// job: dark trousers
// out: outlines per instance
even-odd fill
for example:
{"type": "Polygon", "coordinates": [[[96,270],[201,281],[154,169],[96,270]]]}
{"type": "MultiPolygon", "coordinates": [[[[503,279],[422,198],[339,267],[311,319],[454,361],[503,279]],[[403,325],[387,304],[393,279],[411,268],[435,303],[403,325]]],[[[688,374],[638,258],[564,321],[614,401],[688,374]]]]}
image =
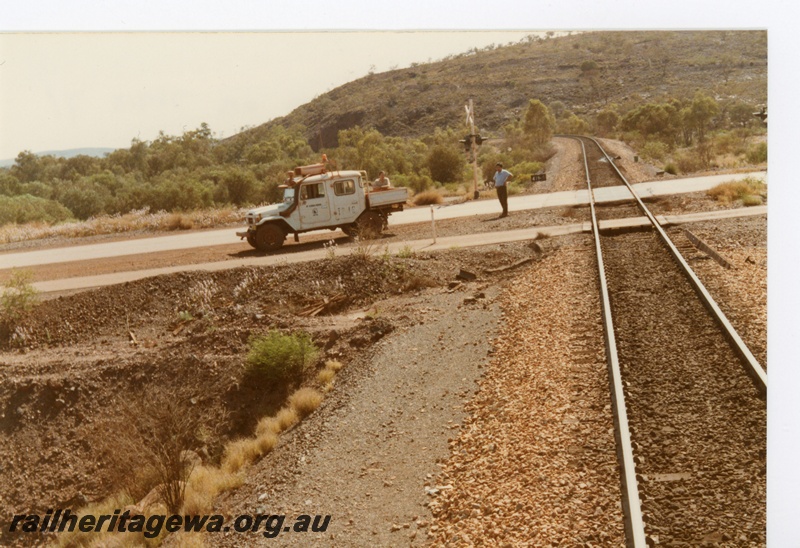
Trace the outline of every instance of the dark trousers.
{"type": "Polygon", "coordinates": [[[497,186],[496,189],[498,198],[500,202],[502,208],[503,214],[508,214],[508,205],[507,190],[507,186],[497,186]]]}

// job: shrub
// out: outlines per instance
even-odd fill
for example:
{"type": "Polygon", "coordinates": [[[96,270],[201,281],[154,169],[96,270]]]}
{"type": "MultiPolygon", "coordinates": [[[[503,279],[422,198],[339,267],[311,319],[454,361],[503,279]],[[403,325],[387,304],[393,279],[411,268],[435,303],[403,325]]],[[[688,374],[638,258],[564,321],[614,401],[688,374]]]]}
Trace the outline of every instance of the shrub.
{"type": "Polygon", "coordinates": [[[218,468],[200,465],[195,467],[189,479],[186,490],[183,509],[183,514],[195,515],[209,513],[213,507],[213,500],[219,493],[238,487],[244,482],[241,475],[228,472],[218,468]]]}
{"type": "Polygon", "coordinates": [[[194,228],[194,222],[191,217],[185,215],[180,213],[173,213],[168,216],[165,223],[168,230],[188,230],[194,228]]]}
{"type": "Polygon", "coordinates": [[[438,145],[432,148],[427,160],[427,165],[430,171],[433,180],[443,183],[455,182],[460,179],[465,165],[463,155],[456,148],[451,146],[438,145]]]}
{"type": "Polygon", "coordinates": [[[397,253],[398,258],[406,259],[415,258],[416,254],[415,250],[408,244],[405,244],[397,253]]]}
{"type": "Polygon", "coordinates": [[[713,139],[713,146],[715,151],[719,154],[740,154],[745,153],[745,140],[740,132],[728,131],[722,131],[715,135],[713,139]]]}
{"type": "Polygon", "coordinates": [[[250,350],[247,357],[247,362],[250,370],[271,380],[282,381],[294,380],[301,376],[308,366],[316,360],[319,351],[308,334],[304,333],[283,334],[277,331],[271,331],[265,335],[250,338],[250,350]]]}
{"type": "Polygon", "coordinates": [[[539,172],[543,167],[542,163],[538,162],[524,161],[513,166],[508,170],[514,174],[514,178],[516,181],[521,183],[530,181],[531,176],[539,172]]]}
{"type": "Polygon", "coordinates": [[[0,225],[15,223],[19,224],[36,221],[51,223],[64,221],[72,218],[72,213],[60,203],[52,200],[26,194],[12,197],[0,195],[0,225]]]}
{"type": "Polygon", "coordinates": [[[675,156],[675,161],[677,164],[679,170],[683,173],[689,173],[701,170],[703,167],[702,161],[695,152],[690,150],[691,151],[683,151],[675,156]]]}
{"type": "Polygon", "coordinates": [[[99,441],[101,448],[108,462],[106,472],[110,480],[116,483],[136,501],[156,487],[160,501],[165,504],[170,512],[178,512],[183,504],[187,481],[197,463],[197,456],[191,451],[202,444],[202,431],[211,428],[210,434],[213,438],[217,433],[212,429],[220,423],[219,417],[212,417],[207,407],[191,404],[192,398],[188,390],[174,391],[163,388],[155,388],[149,392],[122,402],[122,413],[97,424],[97,433],[115,432],[114,436],[99,441]]]}
{"type": "Polygon", "coordinates": [[[741,180],[723,183],[712,188],[707,191],[707,195],[723,203],[729,203],[738,200],[742,200],[745,206],[759,205],[763,202],[763,198],[766,194],[766,188],[763,182],[750,176],[741,180]]]}
{"type": "Polygon", "coordinates": [[[256,436],[260,436],[267,432],[271,432],[274,434],[279,434],[283,430],[280,423],[276,417],[263,417],[258,423],[256,429],[256,436]]]}
{"type": "Polygon", "coordinates": [[[282,408],[275,417],[282,431],[286,430],[294,425],[299,421],[299,417],[296,411],[292,408],[282,408]]]}
{"type": "Polygon", "coordinates": [[[748,207],[762,205],[763,203],[763,197],[756,195],[746,195],[742,197],[742,201],[743,205],[748,207]]]}
{"type": "Polygon", "coordinates": [[[326,367],[335,371],[339,371],[343,366],[344,365],[340,362],[336,360],[328,360],[325,364],[326,367]]]}
{"type": "Polygon", "coordinates": [[[512,181],[507,184],[507,196],[513,196],[517,195],[521,193],[523,189],[518,181],[512,181]]]}
{"type": "Polygon", "coordinates": [[[435,186],[433,181],[428,175],[413,173],[409,175],[398,174],[392,177],[392,182],[393,186],[410,188],[415,193],[419,193],[429,189],[435,186]]]}
{"type": "Polygon", "coordinates": [[[656,160],[663,160],[668,152],[668,147],[665,143],[658,141],[648,141],[641,149],[641,154],[644,158],[656,160]]]}
{"type": "Polygon", "coordinates": [[[333,370],[326,367],[320,371],[319,371],[317,375],[317,379],[323,386],[329,383],[335,378],[336,372],[333,370]]]}
{"type": "Polygon", "coordinates": [[[600,66],[593,60],[589,60],[582,62],[580,67],[581,71],[585,73],[597,70],[600,66]]]}
{"type": "Polygon", "coordinates": [[[323,399],[323,396],[316,389],[305,387],[298,390],[289,397],[289,405],[297,412],[300,417],[304,417],[310,414],[319,406],[323,399]]]}
{"type": "Polygon", "coordinates": [[[668,163],[664,166],[664,170],[665,172],[670,174],[675,175],[677,174],[677,169],[676,167],[672,162],[668,163]]]}
{"type": "Polygon", "coordinates": [[[32,275],[31,271],[15,271],[12,272],[10,279],[5,284],[5,289],[0,299],[0,304],[3,318],[13,323],[17,321],[39,303],[39,292],[31,285],[32,275]]]}
{"type": "Polygon", "coordinates": [[[412,200],[414,204],[419,206],[426,205],[439,204],[443,202],[443,197],[438,191],[434,190],[428,190],[415,195],[412,200]]]}
{"type": "Polygon", "coordinates": [[[763,163],[767,162],[767,142],[763,142],[757,144],[749,149],[746,156],[748,162],[752,164],[756,164],[763,163]]]}
{"type": "Polygon", "coordinates": [[[244,466],[253,462],[258,458],[263,455],[261,448],[256,438],[246,438],[244,439],[239,439],[228,444],[225,449],[221,465],[222,470],[231,473],[238,473],[244,466]]]}

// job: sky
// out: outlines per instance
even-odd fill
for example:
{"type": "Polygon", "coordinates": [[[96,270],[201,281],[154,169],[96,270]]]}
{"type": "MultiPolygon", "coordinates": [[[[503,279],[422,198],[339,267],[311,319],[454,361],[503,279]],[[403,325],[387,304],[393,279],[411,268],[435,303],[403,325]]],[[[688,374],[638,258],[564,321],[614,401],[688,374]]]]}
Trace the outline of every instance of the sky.
{"type": "Polygon", "coordinates": [[[376,1],[372,0],[295,0],[291,2],[253,0],[0,0],[0,71],[0,159],[12,158],[21,150],[129,146],[131,138],[152,140],[160,129],[173,135],[207,122],[213,131],[228,135],[244,125],[256,125],[283,114],[327,90],[365,74],[374,64],[376,72],[458,53],[486,42],[504,43],[535,30],[696,29],[768,29],[769,46],[769,271],[768,546],[797,546],[797,510],[800,506],[800,383],[800,284],[796,283],[800,253],[795,222],[800,196],[793,149],[800,116],[800,77],[796,71],[800,6],[795,0],[647,0],[439,0],[376,1]],[[17,35],[12,32],[53,31],[130,32],[155,31],[359,31],[355,34],[193,35],[17,35]],[[407,31],[500,30],[502,38],[459,34],[447,36],[407,31]],[[367,31],[401,31],[394,34],[363,34],[367,31]]]}
{"type": "Polygon", "coordinates": [[[85,147],[128,148],[133,138],[151,142],[160,132],[175,136],[206,123],[219,138],[235,134],[244,126],[258,125],[287,113],[321,94],[369,73],[401,68],[492,44],[504,44],[522,39],[531,32],[506,31],[500,32],[326,32],[9,33],[0,35],[0,159],[15,158],[23,149],[35,152],[85,147]]]}

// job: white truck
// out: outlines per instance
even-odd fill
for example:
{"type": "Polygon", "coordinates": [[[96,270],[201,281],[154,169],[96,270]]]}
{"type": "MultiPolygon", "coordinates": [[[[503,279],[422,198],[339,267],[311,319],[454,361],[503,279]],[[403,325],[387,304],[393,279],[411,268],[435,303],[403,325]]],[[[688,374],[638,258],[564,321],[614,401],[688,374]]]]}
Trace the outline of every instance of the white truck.
{"type": "Polygon", "coordinates": [[[339,228],[349,236],[375,237],[388,226],[388,216],[395,211],[402,211],[408,197],[407,188],[371,188],[365,171],[328,171],[325,164],[297,167],[283,186],[283,202],[252,209],[246,214],[247,230],[235,233],[241,238],[245,238],[252,247],[262,251],[274,251],[282,246],[288,234],[293,234],[295,241],[299,241],[298,235],[303,232],[324,229],[334,230],[339,228]]]}

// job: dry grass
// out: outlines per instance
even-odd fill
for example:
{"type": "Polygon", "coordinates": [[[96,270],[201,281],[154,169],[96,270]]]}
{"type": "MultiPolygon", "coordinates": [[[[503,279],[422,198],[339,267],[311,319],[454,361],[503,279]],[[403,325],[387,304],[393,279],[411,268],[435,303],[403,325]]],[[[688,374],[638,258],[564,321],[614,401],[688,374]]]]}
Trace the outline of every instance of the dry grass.
{"type": "Polygon", "coordinates": [[[208,513],[212,510],[214,498],[221,493],[239,487],[243,482],[243,475],[225,471],[219,468],[207,466],[197,466],[190,477],[187,486],[183,509],[183,513],[187,515],[198,515],[208,513]]]}
{"type": "Polygon", "coordinates": [[[317,376],[317,380],[318,380],[320,384],[325,385],[331,382],[334,378],[337,372],[333,370],[326,367],[320,371],[317,376]]]}
{"type": "Polygon", "coordinates": [[[268,453],[274,449],[278,442],[278,437],[276,433],[269,431],[257,435],[256,440],[259,449],[263,455],[268,453]]]}
{"type": "Polygon", "coordinates": [[[256,436],[260,436],[266,432],[271,432],[275,434],[280,434],[283,430],[279,421],[274,417],[263,417],[258,423],[256,429],[256,436]]]}
{"type": "Polygon", "coordinates": [[[124,233],[135,231],[153,232],[195,228],[209,228],[239,222],[243,219],[246,210],[237,208],[207,209],[184,213],[170,213],[163,211],[152,213],[147,208],[120,215],[103,215],[83,221],[68,222],[52,225],[41,222],[3,225],[0,229],[0,244],[55,237],[74,238],[106,234],[124,233]]]}
{"type": "Polygon", "coordinates": [[[231,473],[237,473],[245,467],[251,464],[271,451],[277,444],[278,438],[276,433],[268,430],[264,430],[254,438],[238,439],[228,444],[225,449],[221,465],[222,470],[231,473]]]}
{"type": "Polygon", "coordinates": [[[738,181],[731,181],[723,183],[712,188],[707,191],[707,195],[723,203],[731,203],[737,200],[742,200],[744,206],[761,205],[767,193],[765,184],[761,181],[752,177],[748,177],[738,181]]]}
{"type": "Polygon", "coordinates": [[[427,190],[422,192],[415,195],[412,199],[412,203],[418,206],[427,205],[440,204],[443,202],[443,198],[442,194],[435,190],[427,190]]]}
{"type": "Polygon", "coordinates": [[[284,431],[293,426],[297,423],[300,419],[296,410],[292,408],[288,407],[280,410],[275,417],[281,427],[281,431],[284,431]]]}
{"type": "Polygon", "coordinates": [[[204,548],[206,545],[204,538],[203,533],[191,533],[179,532],[179,538],[178,545],[182,548],[204,548]]]}
{"type": "Polygon", "coordinates": [[[264,454],[257,438],[245,438],[236,440],[228,444],[225,449],[221,465],[222,470],[231,473],[237,473],[246,466],[254,462],[264,454]]]}
{"type": "MultiPolygon", "coordinates": [[[[121,534],[117,532],[108,532],[106,527],[101,531],[81,532],[77,526],[73,532],[65,532],[58,535],[54,545],[61,548],[91,547],[96,548],[103,548],[111,546],[115,548],[152,547],[160,546],[164,539],[169,533],[162,527],[159,536],[152,538],[146,538],[147,526],[145,526],[144,531],[121,534]]],[[[132,500],[124,494],[117,494],[106,499],[101,502],[91,504],[77,511],[78,521],[84,515],[113,515],[115,510],[122,509],[132,504],[132,500]]],[[[162,515],[167,512],[166,507],[160,504],[156,504],[149,509],[144,511],[145,523],[153,515],[162,515]]]]}
{"type": "Polygon", "coordinates": [[[439,286],[439,282],[428,276],[425,276],[414,274],[406,281],[403,287],[404,292],[412,291],[439,286]]]}
{"type": "Polygon", "coordinates": [[[325,362],[325,367],[334,371],[338,371],[343,367],[342,363],[336,360],[329,360],[325,362]]]}
{"type": "Polygon", "coordinates": [[[297,413],[300,417],[304,417],[312,413],[319,406],[323,399],[323,395],[315,389],[306,387],[298,390],[289,397],[289,404],[297,413]]]}
{"type": "Polygon", "coordinates": [[[168,230],[188,230],[194,228],[194,222],[192,218],[181,213],[173,213],[167,217],[165,224],[168,230]]]}

